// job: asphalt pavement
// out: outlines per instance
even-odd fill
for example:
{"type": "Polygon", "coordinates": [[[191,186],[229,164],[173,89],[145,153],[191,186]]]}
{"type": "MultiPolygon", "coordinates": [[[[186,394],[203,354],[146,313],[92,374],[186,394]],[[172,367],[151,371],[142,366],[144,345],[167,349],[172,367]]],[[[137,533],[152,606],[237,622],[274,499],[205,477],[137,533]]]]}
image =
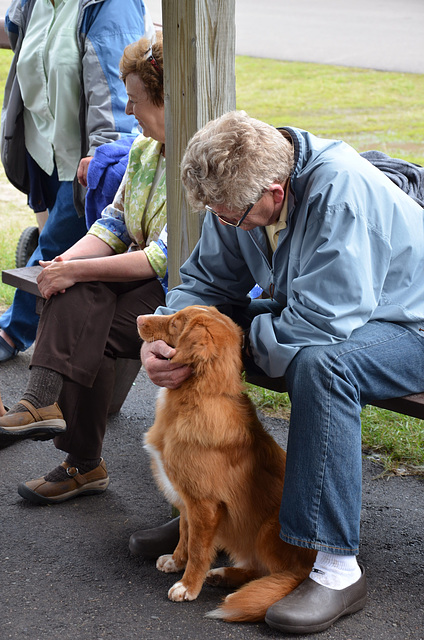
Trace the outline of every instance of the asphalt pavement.
{"type": "MultiPolygon", "coordinates": [[[[236,54],[289,61],[309,62],[390,71],[424,73],[424,0],[323,0],[235,0],[236,54]]],[[[146,0],[153,19],[158,24],[162,24],[162,0],[146,0]]]]}
{"type": "MultiPolygon", "coordinates": [[[[171,509],[154,485],[147,455],[142,446],[143,434],[153,422],[156,388],[141,370],[120,412],[109,419],[103,454],[111,477],[110,488],[101,496],[86,496],[55,506],[34,506],[21,499],[17,492],[17,483],[43,475],[63,460],[63,455],[49,442],[22,441],[0,450],[0,494],[1,506],[0,533],[0,639],[5,640],[179,640],[256,640],[289,637],[272,630],[265,624],[231,624],[205,618],[204,614],[213,608],[227,592],[206,585],[197,600],[189,603],[172,603],[166,594],[176,577],[156,571],[154,561],[132,558],[128,550],[128,538],[136,529],[160,525],[171,517],[171,509]]],[[[370,601],[364,610],[340,620],[326,632],[303,637],[331,640],[424,640],[424,479],[417,477],[379,477],[382,469],[372,458],[364,457],[361,560],[367,571],[370,601]]],[[[12,403],[18,400],[26,382],[31,350],[0,366],[1,392],[5,402],[12,403]]],[[[283,447],[286,443],[287,423],[277,418],[263,418],[265,425],[283,447]]]]}
{"type": "MultiPolygon", "coordinates": [[[[203,617],[226,592],[205,586],[196,602],[172,603],[166,597],[175,577],[157,572],[154,562],[131,558],[128,549],[128,538],[135,529],[159,525],[170,518],[170,509],[153,482],[146,453],[142,448],[143,434],[153,422],[156,389],[141,370],[120,412],[110,418],[103,451],[111,479],[110,488],[101,496],[82,497],[60,505],[39,507],[28,504],[17,495],[17,483],[45,474],[64,459],[50,442],[23,441],[0,450],[0,638],[16,640],[179,640],[259,640],[288,637],[269,629],[266,624],[230,624],[203,617]]],[[[424,72],[422,34],[424,3],[420,0],[336,0],[284,2],[280,0],[236,0],[237,53],[265,57],[420,73],[424,72]]],[[[365,610],[341,620],[324,633],[302,637],[326,640],[424,640],[424,478],[410,476],[382,477],[380,464],[371,457],[364,456],[363,477],[363,500],[360,559],[366,568],[370,598],[365,610]]],[[[31,350],[0,366],[0,388],[4,403],[11,404],[19,399],[26,382],[31,350]]],[[[286,445],[287,422],[276,418],[264,418],[264,423],[280,444],[286,445]]],[[[149,1],[153,17],[160,22],[160,0],[149,1]]],[[[9,0],[0,0],[0,16],[4,15],[9,0]]]]}

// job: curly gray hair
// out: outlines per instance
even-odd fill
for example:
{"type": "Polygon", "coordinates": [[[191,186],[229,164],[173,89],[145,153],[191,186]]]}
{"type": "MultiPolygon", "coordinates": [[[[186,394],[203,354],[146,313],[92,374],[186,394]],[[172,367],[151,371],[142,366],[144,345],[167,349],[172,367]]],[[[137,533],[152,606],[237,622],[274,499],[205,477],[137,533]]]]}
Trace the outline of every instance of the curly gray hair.
{"type": "Polygon", "coordinates": [[[291,143],[274,127],[250,117],[243,111],[232,111],[208,123],[191,138],[183,157],[181,165],[182,182],[186,190],[188,202],[196,210],[203,209],[205,205],[223,205],[231,211],[243,211],[251,204],[257,202],[271,183],[276,182],[283,184],[292,172],[294,163],[294,152],[291,143]]]}

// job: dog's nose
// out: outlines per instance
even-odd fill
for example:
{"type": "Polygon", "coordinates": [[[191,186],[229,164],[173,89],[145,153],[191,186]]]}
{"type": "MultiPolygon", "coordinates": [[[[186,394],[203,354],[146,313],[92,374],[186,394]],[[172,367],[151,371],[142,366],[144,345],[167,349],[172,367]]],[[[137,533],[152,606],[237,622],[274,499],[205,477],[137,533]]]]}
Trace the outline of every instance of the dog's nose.
{"type": "Polygon", "coordinates": [[[153,316],[155,314],[144,314],[146,315],[141,315],[137,317],[137,325],[140,326],[144,325],[149,317],[153,316]]]}

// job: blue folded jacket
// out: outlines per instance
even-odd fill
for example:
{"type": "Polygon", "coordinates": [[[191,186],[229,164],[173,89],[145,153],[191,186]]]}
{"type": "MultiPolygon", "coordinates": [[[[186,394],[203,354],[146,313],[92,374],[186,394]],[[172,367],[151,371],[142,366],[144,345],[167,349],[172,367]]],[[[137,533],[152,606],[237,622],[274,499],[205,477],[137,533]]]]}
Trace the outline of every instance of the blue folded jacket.
{"type": "Polygon", "coordinates": [[[87,229],[100,217],[104,208],[112,202],[124,175],[128,161],[129,152],[132,144],[137,135],[133,134],[129,134],[116,141],[103,144],[97,148],[89,165],[87,176],[87,191],[85,203],[85,213],[87,229]]]}

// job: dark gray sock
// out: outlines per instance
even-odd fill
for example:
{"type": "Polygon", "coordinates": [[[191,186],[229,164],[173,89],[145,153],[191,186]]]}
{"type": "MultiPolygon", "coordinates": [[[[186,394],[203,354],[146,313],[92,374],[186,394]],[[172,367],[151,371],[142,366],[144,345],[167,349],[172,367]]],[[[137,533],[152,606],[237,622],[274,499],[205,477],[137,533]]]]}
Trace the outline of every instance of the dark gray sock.
{"type": "MultiPolygon", "coordinates": [[[[29,376],[28,384],[22,399],[28,401],[37,409],[44,407],[48,407],[58,401],[63,384],[63,378],[61,374],[56,371],[42,367],[32,367],[29,376]]],[[[28,409],[18,402],[9,409],[9,413],[19,413],[23,411],[28,411],[28,409]]]]}
{"type": "MultiPolygon", "coordinates": [[[[62,375],[50,369],[35,366],[31,368],[30,375],[26,390],[22,398],[30,403],[37,409],[49,406],[58,401],[63,384],[63,379],[62,375]]],[[[18,403],[10,407],[9,414],[20,412],[27,411],[25,406],[18,403]]]]}
{"type": "Polygon", "coordinates": [[[82,475],[96,468],[101,463],[101,458],[91,459],[87,459],[77,458],[71,454],[68,454],[65,460],[69,465],[77,468],[82,475]]]}
{"type": "Polygon", "coordinates": [[[29,401],[36,409],[49,406],[58,401],[63,384],[63,379],[62,375],[50,369],[35,366],[31,368],[30,375],[26,390],[22,398],[29,401]]]}
{"type": "MultiPolygon", "coordinates": [[[[82,475],[96,468],[100,464],[101,458],[93,459],[77,459],[69,453],[64,461],[71,467],[76,467],[82,475]]],[[[70,478],[69,477],[64,467],[58,466],[43,478],[48,482],[60,482],[70,478]]]]}

